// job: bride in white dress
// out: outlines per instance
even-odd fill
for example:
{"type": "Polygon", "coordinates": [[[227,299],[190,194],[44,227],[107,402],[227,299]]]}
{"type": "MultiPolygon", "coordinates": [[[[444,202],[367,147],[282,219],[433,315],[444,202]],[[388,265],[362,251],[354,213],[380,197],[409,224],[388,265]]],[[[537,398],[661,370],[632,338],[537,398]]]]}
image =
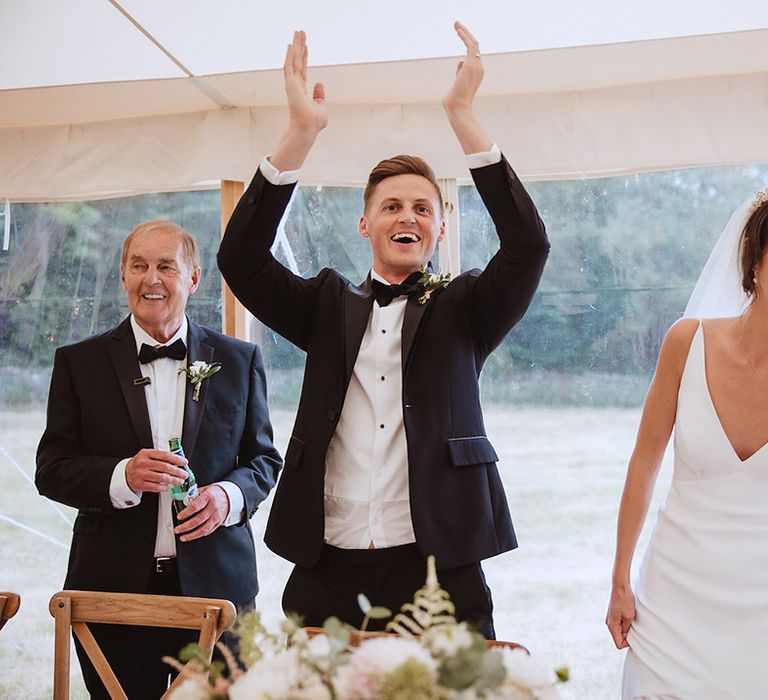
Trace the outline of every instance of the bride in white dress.
{"type": "Polygon", "coordinates": [[[768,252],[768,190],[764,190],[738,208],[714,249],[691,298],[685,317],[674,324],[665,337],[645,405],[621,500],[611,597],[606,622],[617,648],[629,647],[625,663],[622,700],[765,700],[768,696],[768,682],[764,677],[768,646],[768,252]],[[671,488],[658,517],[633,593],[629,568],[648,508],[658,470],[673,427],[675,463],[671,488]]]}

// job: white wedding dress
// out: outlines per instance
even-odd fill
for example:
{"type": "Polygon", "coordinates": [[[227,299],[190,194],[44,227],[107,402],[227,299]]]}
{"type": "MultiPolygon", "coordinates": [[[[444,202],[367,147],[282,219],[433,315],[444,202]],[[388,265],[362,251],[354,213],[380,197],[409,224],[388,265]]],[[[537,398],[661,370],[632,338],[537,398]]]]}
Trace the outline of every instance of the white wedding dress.
{"type": "MultiPolygon", "coordinates": [[[[637,613],[628,637],[630,647],[625,662],[622,700],[765,700],[768,696],[768,485],[768,444],[742,462],[735,452],[720,423],[709,392],[705,372],[704,334],[701,323],[693,339],[680,385],[674,439],[675,460],[673,479],[667,499],[659,510],[658,519],[636,583],[637,613]]],[[[756,381],[754,391],[765,391],[756,381]]]]}

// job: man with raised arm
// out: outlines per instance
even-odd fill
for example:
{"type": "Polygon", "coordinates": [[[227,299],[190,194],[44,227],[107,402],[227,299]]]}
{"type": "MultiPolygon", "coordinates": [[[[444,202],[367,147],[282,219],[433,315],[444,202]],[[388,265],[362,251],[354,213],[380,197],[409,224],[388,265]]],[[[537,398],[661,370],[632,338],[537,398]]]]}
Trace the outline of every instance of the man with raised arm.
{"type": "Polygon", "coordinates": [[[373,603],[397,610],[424,582],[426,556],[435,554],[441,583],[451,594],[459,620],[467,620],[490,638],[494,637],[491,597],[479,562],[516,547],[516,539],[496,465],[497,455],[485,434],[477,381],[484,361],[526,311],[539,281],[549,248],[543,225],[528,194],[474,114],[472,103],[483,76],[478,42],[458,21],[454,28],[467,49],[443,105],[498,234],[501,247],[483,271],[471,270],[446,283],[429,284],[423,271],[444,234],[443,201],[432,170],[420,157],[396,156],[379,163],[369,175],[358,231],[371,242],[373,263],[369,277],[358,287],[329,268],[309,280],[293,275],[269,253],[304,160],[328,120],[322,84],[307,93],[307,50],[304,33],[297,32],[287,50],[284,71],[290,118],[288,128],[274,152],[265,158],[231,218],[217,258],[223,275],[236,295],[260,320],[307,353],[304,383],[294,429],[285,456],[285,468],[275,495],[265,538],[270,549],[296,563],[283,595],[283,609],[300,613],[307,625],[319,625],[332,614],[356,626],[363,620],[356,596],[363,592],[373,603]]]}

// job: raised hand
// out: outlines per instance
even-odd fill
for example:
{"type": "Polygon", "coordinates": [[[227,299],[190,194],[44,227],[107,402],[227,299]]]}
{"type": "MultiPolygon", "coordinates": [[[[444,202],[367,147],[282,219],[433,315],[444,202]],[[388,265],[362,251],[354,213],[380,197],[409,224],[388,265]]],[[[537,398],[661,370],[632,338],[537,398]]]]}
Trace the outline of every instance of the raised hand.
{"type": "Polygon", "coordinates": [[[484,74],[480,52],[479,42],[464,25],[457,21],[454,24],[454,29],[466,48],[466,56],[458,64],[454,81],[443,100],[443,104],[446,110],[457,108],[471,108],[473,100],[482,81],[484,74]]]}
{"type": "Polygon", "coordinates": [[[303,129],[312,128],[319,132],[327,125],[328,120],[325,102],[325,93],[322,83],[317,83],[313,86],[312,95],[308,95],[307,84],[307,68],[308,50],[306,42],[306,35],[304,31],[295,31],[292,43],[287,47],[284,65],[285,90],[287,95],[290,115],[291,125],[303,129]]]}
{"type": "Polygon", "coordinates": [[[293,37],[293,41],[287,47],[284,65],[285,88],[289,109],[289,124],[279,144],[269,157],[270,162],[280,171],[296,170],[301,168],[319,133],[328,123],[323,83],[316,83],[313,87],[312,94],[308,94],[307,77],[307,62],[308,54],[305,32],[295,31],[293,37]]]}
{"type": "Polygon", "coordinates": [[[454,80],[443,100],[443,105],[452,128],[465,154],[485,152],[491,149],[493,142],[476,117],[473,110],[473,101],[483,78],[484,73],[478,41],[464,25],[457,21],[453,24],[457,34],[466,47],[466,55],[458,64],[454,80]]]}

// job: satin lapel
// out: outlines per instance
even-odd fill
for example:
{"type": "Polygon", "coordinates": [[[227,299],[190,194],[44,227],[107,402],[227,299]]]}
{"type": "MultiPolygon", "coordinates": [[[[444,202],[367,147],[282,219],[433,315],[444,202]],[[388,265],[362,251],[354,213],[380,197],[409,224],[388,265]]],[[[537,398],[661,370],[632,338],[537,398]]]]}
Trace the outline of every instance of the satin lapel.
{"type": "Polygon", "coordinates": [[[345,340],[345,380],[349,379],[352,373],[371,312],[373,301],[371,294],[370,276],[360,287],[348,286],[344,291],[344,326],[345,340]]]}
{"type": "Polygon", "coordinates": [[[429,304],[431,300],[424,304],[420,304],[416,298],[411,297],[407,302],[405,312],[402,328],[402,364],[404,370],[405,368],[420,324],[429,304]]]}
{"type": "MultiPolygon", "coordinates": [[[[183,427],[182,432],[182,444],[187,458],[191,460],[202,420],[211,378],[202,381],[200,394],[197,401],[193,400],[193,386],[190,381],[186,381],[183,427]]],[[[188,320],[189,327],[187,342],[188,348],[186,362],[188,368],[195,360],[210,363],[214,361],[214,348],[205,342],[207,336],[202,328],[188,320]]]]}
{"type": "Polygon", "coordinates": [[[131,422],[139,443],[142,447],[151,449],[154,445],[145,395],[145,385],[134,385],[134,380],[142,378],[137,358],[136,342],[128,319],[116,329],[109,342],[109,349],[128,410],[131,422]]]}

